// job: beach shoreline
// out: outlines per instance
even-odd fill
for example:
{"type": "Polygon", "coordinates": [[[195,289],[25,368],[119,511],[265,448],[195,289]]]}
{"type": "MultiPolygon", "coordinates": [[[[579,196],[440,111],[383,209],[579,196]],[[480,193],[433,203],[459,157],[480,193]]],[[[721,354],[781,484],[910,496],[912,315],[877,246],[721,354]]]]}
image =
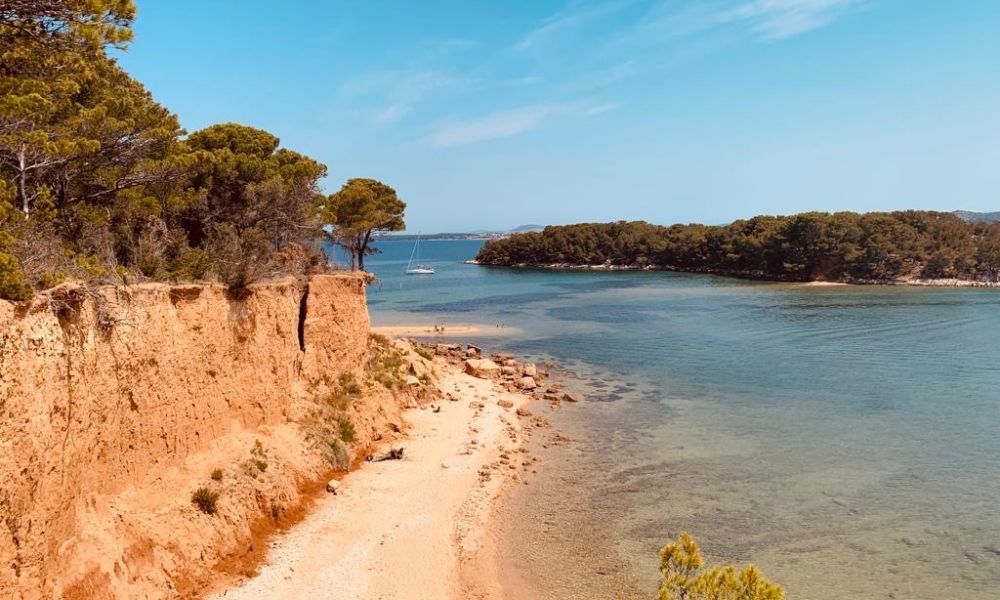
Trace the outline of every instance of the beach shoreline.
{"type": "Polygon", "coordinates": [[[536,264],[528,263],[506,264],[494,264],[484,263],[474,260],[467,260],[464,264],[517,269],[533,269],[553,271],[626,272],[662,272],[701,275],[709,275],[754,281],[811,286],[886,286],[909,287],[974,288],[1000,288],[1000,281],[987,281],[951,278],[930,279],[926,278],[894,279],[852,279],[840,281],[826,281],[822,280],[802,281],[770,278],[755,272],[737,272],[706,269],[701,270],[674,268],[656,265],[642,264],[618,265],[605,263],[593,264],[559,263],[536,264]]]}
{"type": "Polygon", "coordinates": [[[522,331],[518,328],[504,325],[492,324],[442,324],[410,324],[371,326],[372,334],[398,338],[417,337],[422,338],[433,337],[445,340],[458,336],[464,337],[487,336],[491,337],[515,335],[522,331]]]}
{"type": "Polygon", "coordinates": [[[500,381],[465,374],[460,362],[437,356],[433,364],[437,375],[435,383],[445,398],[438,403],[406,410],[407,436],[391,445],[405,449],[404,459],[367,463],[341,480],[337,493],[318,496],[309,513],[298,525],[270,540],[266,556],[256,575],[210,597],[222,599],[329,597],[360,599],[413,597],[418,591],[421,598],[498,600],[505,597],[499,565],[496,518],[511,487],[523,485],[536,466],[525,445],[531,427],[528,405],[535,399],[530,394],[508,389],[500,381]]]}

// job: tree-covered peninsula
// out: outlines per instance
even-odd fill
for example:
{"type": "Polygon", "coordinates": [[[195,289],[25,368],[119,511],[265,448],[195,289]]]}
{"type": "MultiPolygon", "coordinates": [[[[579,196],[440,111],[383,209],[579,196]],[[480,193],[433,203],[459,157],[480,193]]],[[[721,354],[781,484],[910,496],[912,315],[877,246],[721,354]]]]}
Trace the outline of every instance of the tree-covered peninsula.
{"type": "Polygon", "coordinates": [[[588,266],[614,268],[656,269],[723,274],[742,277],[786,281],[860,281],[875,282],[954,279],[993,284],[1000,281],[1000,223],[969,223],[951,214],[927,211],[904,211],[887,213],[811,212],[788,216],[759,216],[722,226],[690,225],[659,226],[643,222],[590,223],[547,227],[543,231],[516,234],[506,239],[486,242],[475,259],[485,265],[556,267],[588,266]]]}

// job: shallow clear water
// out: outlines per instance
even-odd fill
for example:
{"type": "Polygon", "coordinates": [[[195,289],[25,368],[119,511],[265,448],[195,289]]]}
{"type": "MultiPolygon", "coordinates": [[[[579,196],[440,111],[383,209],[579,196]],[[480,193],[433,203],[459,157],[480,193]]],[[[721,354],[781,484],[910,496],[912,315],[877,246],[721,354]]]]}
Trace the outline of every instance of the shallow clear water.
{"type": "Polygon", "coordinates": [[[489,347],[554,358],[599,381],[566,422],[588,441],[577,448],[577,459],[597,473],[578,486],[586,507],[609,529],[616,550],[647,584],[653,583],[657,549],[666,536],[685,530],[695,534],[713,559],[752,561],[787,587],[791,598],[999,598],[1000,583],[1000,290],[878,287],[805,287],[682,274],[555,272],[484,268],[460,263],[474,255],[480,242],[422,242],[421,258],[439,271],[432,277],[403,276],[412,244],[386,241],[369,266],[381,279],[369,292],[373,323],[506,323],[520,333],[485,341],[489,347]]]}

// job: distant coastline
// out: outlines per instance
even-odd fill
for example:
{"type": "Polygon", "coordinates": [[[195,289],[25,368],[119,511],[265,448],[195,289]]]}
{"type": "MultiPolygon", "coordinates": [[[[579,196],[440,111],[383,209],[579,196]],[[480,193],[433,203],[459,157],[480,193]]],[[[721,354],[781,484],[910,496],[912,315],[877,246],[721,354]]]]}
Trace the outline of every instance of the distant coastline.
{"type": "Polygon", "coordinates": [[[474,233],[442,233],[427,235],[405,234],[384,235],[377,238],[377,241],[383,242],[390,241],[413,241],[419,238],[422,242],[427,241],[484,241],[502,239],[509,237],[512,234],[508,232],[478,232],[474,233]]]}
{"type": "Polygon", "coordinates": [[[667,272],[712,275],[739,279],[789,284],[812,285],[868,285],[936,287],[1000,288],[1000,281],[988,281],[951,278],[871,279],[819,280],[805,280],[777,279],[758,272],[727,271],[706,269],[701,270],[646,264],[617,265],[608,263],[600,264],[554,263],[544,264],[525,263],[509,264],[498,264],[484,263],[474,259],[464,262],[467,264],[487,267],[563,271],[651,272],[667,272]]]}
{"type": "Polygon", "coordinates": [[[515,234],[531,232],[541,232],[545,226],[534,224],[525,224],[506,231],[477,231],[455,232],[444,232],[428,234],[392,233],[384,234],[378,237],[378,241],[413,241],[418,238],[422,241],[485,241],[506,239],[515,234]]]}
{"type": "Polygon", "coordinates": [[[831,282],[855,284],[954,287],[1000,287],[1000,223],[966,221],[954,214],[929,211],[901,211],[889,213],[826,213],[814,212],[783,216],[759,216],[725,225],[678,224],[666,227],[643,222],[584,223],[549,227],[540,232],[523,233],[485,243],[475,258],[477,264],[500,266],[615,271],[668,271],[711,274],[748,279],[790,283],[831,282]]]}

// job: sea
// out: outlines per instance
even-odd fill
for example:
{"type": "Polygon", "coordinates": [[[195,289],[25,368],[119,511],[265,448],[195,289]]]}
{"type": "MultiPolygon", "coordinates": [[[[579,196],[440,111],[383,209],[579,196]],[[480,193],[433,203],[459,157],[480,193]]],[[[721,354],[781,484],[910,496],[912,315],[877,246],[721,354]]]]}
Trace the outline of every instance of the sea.
{"type": "Polygon", "coordinates": [[[582,399],[549,411],[553,428],[533,435],[542,457],[537,476],[515,494],[506,528],[504,569],[541,598],[650,597],[658,583],[658,548],[682,530],[695,535],[710,562],[752,563],[786,588],[789,599],[997,600],[1000,596],[1000,290],[874,286],[814,286],[746,281],[705,275],[652,272],[552,271],[467,265],[482,241],[422,241],[421,261],[436,268],[433,276],[404,275],[413,242],[382,240],[367,266],[377,277],[368,294],[373,325],[481,325],[476,344],[553,363],[555,375],[582,399]]]}

